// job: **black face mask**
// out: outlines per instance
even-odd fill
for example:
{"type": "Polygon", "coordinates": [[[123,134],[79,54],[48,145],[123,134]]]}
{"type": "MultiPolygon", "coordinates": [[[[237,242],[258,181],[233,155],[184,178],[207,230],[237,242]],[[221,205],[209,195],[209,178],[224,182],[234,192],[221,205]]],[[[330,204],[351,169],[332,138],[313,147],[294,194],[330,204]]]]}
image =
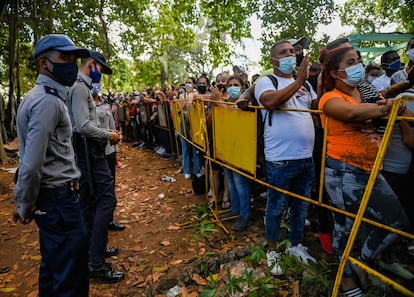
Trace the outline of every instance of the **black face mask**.
{"type": "Polygon", "coordinates": [[[218,87],[219,91],[224,92],[226,91],[226,85],[222,84],[217,84],[217,89],[218,87]]]}
{"type": "Polygon", "coordinates": [[[313,75],[315,76],[309,76],[307,80],[308,80],[308,81],[316,92],[317,88],[317,83],[318,75],[313,75]]]}
{"type": "Polygon", "coordinates": [[[296,55],[296,64],[298,67],[301,63],[304,57],[304,55],[302,54],[298,54],[300,55],[296,55]]]}
{"type": "Polygon", "coordinates": [[[51,72],[48,68],[48,70],[54,77],[58,82],[65,86],[72,86],[76,80],[78,71],[78,67],[76,61],[67,63],[61,63],[53,62],[48,59],[49,62],[53,65],[53,69],[51,72]]]}
{"type": "Polygon", "coordinates": [[[207,91],[207,86],[203,85],[198,85],[197,87],[197,91],[201,94],[205,94],[207,91]]]}

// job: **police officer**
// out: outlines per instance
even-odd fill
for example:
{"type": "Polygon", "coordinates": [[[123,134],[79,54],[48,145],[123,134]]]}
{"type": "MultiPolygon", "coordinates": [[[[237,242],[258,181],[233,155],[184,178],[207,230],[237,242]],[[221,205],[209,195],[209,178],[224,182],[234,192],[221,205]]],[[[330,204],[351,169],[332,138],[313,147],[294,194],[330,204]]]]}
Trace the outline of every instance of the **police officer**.
{"type": "Polygon", "coordinates": [[[116,198],[114,194],[114,184],[112,175],[105,157],[105,146],[109,140],[112,145],[120,142],[120,135],[118,131],[101,128],[94,101],[91,92],[93,83],[100,82],[102,73],[112,74],[112,70],[108,67],[105,57],[97,51],[90,50],[90,57],[81,60],[81,63],[76,81],[69,91],[67,102],[74,133],[74,145],[79,168],[81,172],[80,185],[80,196],[83,213],[89,234],[89,261],[90,277],[105,283],[113,283],[124,279],[124,274],[114,269],[104,261],[106,257],[118,254],[118,247],[107,248],[108,236],[108,226],[112,218],[112,214],[116,205],[116,198]]]}
{"type": "Polygon", "coordinates": [[[16,205],[15,220],[27,225],[34,219],[39,229],[39,237],[42,260],[40,265],[39,286],[39,296],[59,296],[72,297],[88,296],[89,281],[87,259],[88,259],[87,234],[77,193],[77,185],[80,173],[76,166],[72,144],[72,129],[65,101],[67,90],[66,86],[70,86],[75,82],[78,69],[76,57],[87,57],[90,53],[85,49],[76,47],[70,38],[65,35],[51,34],[40,39],[35,46],[34,55],[39,73],[34,88],[30,90],[20,105],[17,114],[17,130],[20,146],[20,162],[14,194],[16,205]]]}

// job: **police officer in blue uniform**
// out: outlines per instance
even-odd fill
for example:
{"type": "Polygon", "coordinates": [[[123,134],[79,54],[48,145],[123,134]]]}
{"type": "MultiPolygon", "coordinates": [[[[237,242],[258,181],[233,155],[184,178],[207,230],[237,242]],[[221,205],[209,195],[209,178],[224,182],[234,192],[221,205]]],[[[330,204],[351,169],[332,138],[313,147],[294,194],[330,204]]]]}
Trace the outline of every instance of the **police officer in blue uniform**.
{"type": "Polygon", "coordinates": [[[35,46],[34,56],[39,74],[34,87],[28,93],[20,105],[17,114],[17,131],[20,145],[19,149],[20,155],[19,167],[16,177],[14,196],[16,207],[13,219],[27,225],[34,219],[39,229],[40,248],[42,259],[40,264],[39,281],[39,296],[79,297],[89,296],[87,231],[83,218],[77,191],[80,173],[76,166],[72,142],[72,128],[65,100],[69,86],[75,82],[78,69],[77,58],[90,56],[87,50],[75,46],[71,39],[65,35],[57,34],[49,34],[40,39],[35,46]]]}
{"type": "Polygon", "coordinates": [[[101,128],[92,94],[92,84],[100,82],[102,73],[112,74],[112,70],[108,67],[105,57],[97,51],[90,50],[90,57],[81,60],[77,80],[70,90],[67,99],[67,103],[72,123],[74,134],[74,144],[78,165],[81,171],[80,186],[80,197],[84,218],[89,234],[89,265],[91,278],[106,283],[118,282],[124,278],[124,274],[114,269],[110,264],[105,262],[105,257],[118,254],[118,247],[107,248],[108,236],[108,225],[112,219],[112,215],[116,205],[116,198],[114,194],[114,183],[112,175],[105,157],[105,148],[108,141],[113,145],[120,141],[119,131],[101,128]]]}

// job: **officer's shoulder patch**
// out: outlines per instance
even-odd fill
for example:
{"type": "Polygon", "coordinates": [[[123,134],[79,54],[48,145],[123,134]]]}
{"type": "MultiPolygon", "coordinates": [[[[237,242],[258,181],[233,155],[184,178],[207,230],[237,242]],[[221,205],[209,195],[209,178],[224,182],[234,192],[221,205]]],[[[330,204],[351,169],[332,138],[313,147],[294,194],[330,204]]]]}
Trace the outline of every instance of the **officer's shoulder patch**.
{"type": "Polygon", "coordinates": [[[61,98],[61,97],[56,89],[53,88],[48,86],[44,85],[45,92],[48,94],[54,95],[55,96],[61,98]]]}

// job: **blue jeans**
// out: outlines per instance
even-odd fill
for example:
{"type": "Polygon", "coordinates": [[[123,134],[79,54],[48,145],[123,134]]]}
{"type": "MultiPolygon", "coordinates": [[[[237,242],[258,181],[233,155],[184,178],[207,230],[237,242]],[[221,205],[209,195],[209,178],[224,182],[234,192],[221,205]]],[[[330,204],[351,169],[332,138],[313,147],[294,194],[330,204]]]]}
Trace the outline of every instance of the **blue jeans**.
{"type": "MultiPolygon", "coordinates": [[[[275,186],[306,197],[310,197],[312,184],[314,179],[314,165],[311,158],[306,159],[269,162],[271,161],[266,161],[266,172],[267,182],[275,186]]],[[[265,219],[266,239],[273,241],[279,240],[281,219],[284,210],[286,206],[287,195],[269,188],[266,209],[265,219]]],[[[294,247],[303,241],[303,240],[308,203],[302,200],[293,198],[291,202],[290,215],[290,226],[289,239],[294,247]]]]}
{"type": "Polygon", "coordinates": [[[40,249],[42,258],[40,263],[39,278],[39,296],[88,297],[89,285],[88,252],[88,239],[87,230],[83,218],[79,199],[76,194],[68,191],[68,187],[65,185],[51,189],[41,189],[36,202],[37,211],[34,216],[34,218],[39,229],[39,235],[40,249]]]}
{"type": "MultiPolygon", "coordinates": [[[[370,173],[343,162],[327,157],[325,171],[325,186],[333,205],[338,208],[356,214],[359,208],[370,174],[370,173]]],[[[400,229],[406,229],[409,225],[407,216],[398,199],[382,175],[378,174],[366,211],[366,216],[371,218],[386,225],[400,229]]],[[[365,234],[363,234],[362,245],[360,257],[362,261],[368,261],[378,256],[383,250],[394,242],[397,237],[397,234],[366,224],[365,234]]],[[[335,222],[332,246],[339,261],[345,248],[354,220],[351,218],[338,213],[334,212],[334,220],[335,222]]],[[[353,273],[348,264],[345,269],[345,275],[349,276],[353,273]]]]}
{"type": "Polygon", "coordinates": [[[200,174],[201,163],[200,158],[198,154],[198,152],[196,148],[181,137],[180,138],[182,149],[182,156],[183,170],[184,174],[191,174],[191,165],[193,169],[192,173],[196,174],[200,174]]]}
{"type": "Polygon", "coordinates": [[[245,219],[249,218],[251,210],[250,209],[250,183],[248,179],[241,175],[229,169],[223,168],[225,173],[228,181],[230,197],[231,197],[231,213],[238,214],[245,219]]]}

